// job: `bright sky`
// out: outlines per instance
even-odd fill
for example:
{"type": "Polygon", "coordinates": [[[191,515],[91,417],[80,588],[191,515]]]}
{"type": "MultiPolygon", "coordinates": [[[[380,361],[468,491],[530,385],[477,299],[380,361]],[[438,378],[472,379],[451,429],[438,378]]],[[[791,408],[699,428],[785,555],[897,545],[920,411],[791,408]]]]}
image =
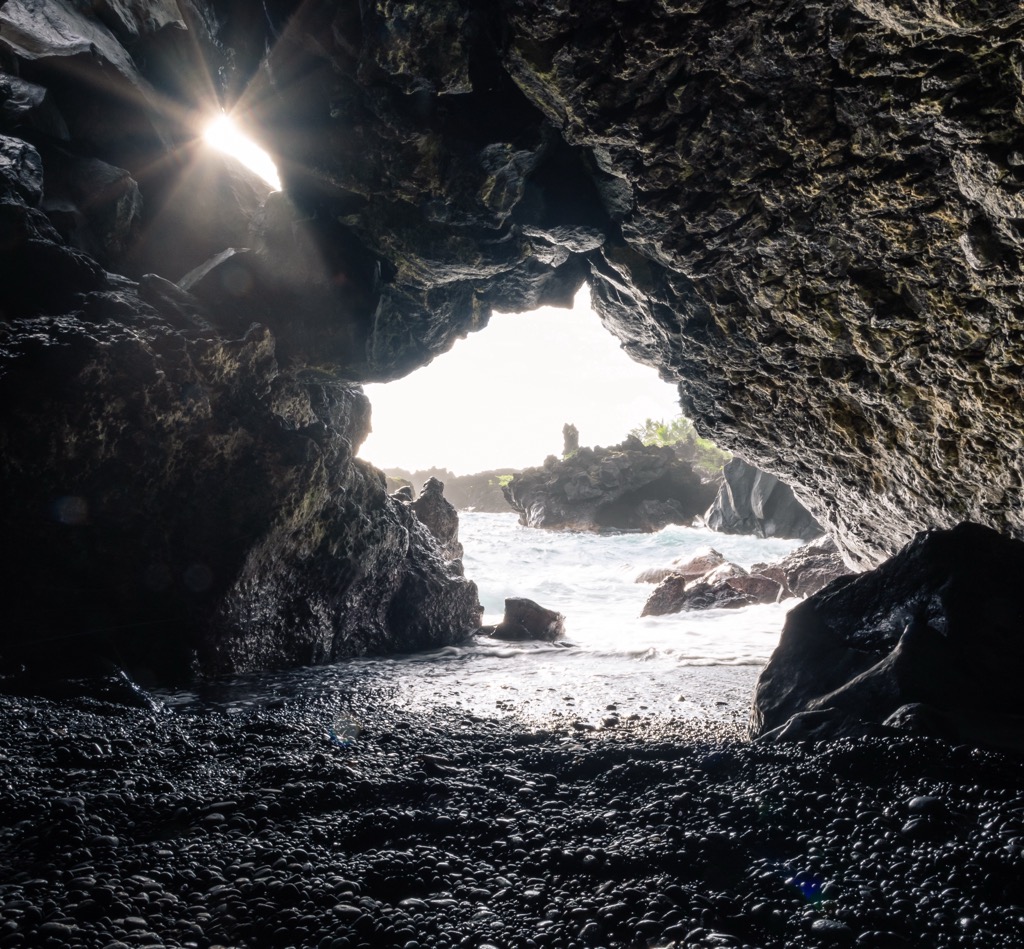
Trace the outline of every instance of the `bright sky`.
{"type": "Polygon", "coordinates": [[[520,468],[540,465],[548,454],[562,455],[562,425],[571,421],[579,429],[581,445],[612,445],[622,441],[631,429],[649,418],[669,420],[680,414],[675,387],[660,380],[655,370],[631,361],[589,306],[589,288],[583,287],[572,310],[548,307],[526,314],[494,314],[485,329],[457,342],[452,350],[398,382],[364,386],[373,407],[373,431],[358,454],[381,468],[400,467],[411,471],[438,466],[462,475],[500,467],[520,468]]]}

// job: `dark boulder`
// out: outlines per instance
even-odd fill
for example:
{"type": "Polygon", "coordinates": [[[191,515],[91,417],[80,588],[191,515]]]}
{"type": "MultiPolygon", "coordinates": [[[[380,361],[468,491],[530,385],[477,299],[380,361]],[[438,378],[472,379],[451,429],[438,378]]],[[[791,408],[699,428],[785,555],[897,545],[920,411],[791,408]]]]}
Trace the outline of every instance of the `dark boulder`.
{"type": "Polygon", "coordinates": [[[505,609],[502,622],[489,631],[489,635],[494,638],[509,641],[522,641],[535,640],[552,642],[564,636],[564,616],[557,612],[550,610],[527,598],[517,597],[505,598],[505,609]]]}
{"type": "Polygon", "coordinates": [[[755,534],[762,537],[794,538],[808,540],[818,537],[823,533],[822,527],[795,497],[791,488],[773,476],[757,469],[738,458],[732,458],[723,468],[724,480],[712,505],[705,515],[705,522],[710,529],[729,534],[755,534]]]}
{"type": "Polygon", "coordinates": [[[456,509],[444,496],[444,484],[436,478],[430,478],[423,486],[419,497],[409,505],[415,514],[437,540],[445,557],[450,560],[462,560],[463,548],[458,538],[459,523],[456,509]]]}
{"type": "Polygon", "coordinates": [[[506,498],[524,526],[549,529],[585,531],[617,530],[656,531],[670,524],[691,524],[705,508],[716,488],[703,483],[689,463],[680,461],[671,448],[647,446],[631,435],[622,444],[609,448],[582,448],[562,461],[549,456],[543,467],[527,469],[516,475],[503,489],[506,498]]]}
{"type": "Polygon", "coordinates": [[[789,612],[779,645],[758,681],[750,727],[753,738],[775,732],[796,715],[828,712],[817,720],[816,736],[842,734],[851,720],[894,725],[913,720],[915,729],[930,719],[941,721],[943,730],[967,740],[1019,747],[1020,683],[1024,670],[1024,544],[978,525],[964,524],[955,528],[921,533],[895,557],[868,573],[836,581],[789,612]],[[907,705],[924,706],[928,714],[897,712],[907,705]]]}
{"type": "Polygon", "coordinates": [[[736,609],[755,604],[776,602],[782,595],[783,589],[780,583],[768,577],[751,574],[736,565],[725,563],[699,576],[672,575],[664,579],[651,594],[643,608],[641,616],[664,615],[686,611],[717,609],[736,609]]]}

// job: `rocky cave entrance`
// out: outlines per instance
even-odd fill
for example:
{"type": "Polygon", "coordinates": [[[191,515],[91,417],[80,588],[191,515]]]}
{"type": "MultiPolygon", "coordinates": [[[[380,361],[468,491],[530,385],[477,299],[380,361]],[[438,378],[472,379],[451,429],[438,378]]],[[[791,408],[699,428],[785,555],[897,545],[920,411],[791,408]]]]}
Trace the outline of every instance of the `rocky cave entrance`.
{"type": "Polygon", "coordinates": [[[486,328],[456,342],[452,350],[400,380],[363,386],[373,408],[373,429],[358,454],[384,469],[404,469],[409,472],[445,469],[459,476],[492,470],[540,466],[548,455],[563,455],[563,424],[575,424],[582,446],[618,444],[648,419],[670,420],[679,414],[676,387],[659,379],[656,372],[631,360],[592,310],[589,285],[583,284],[571,309],[548,307],[528,313],[494,313],[486,328]]]}

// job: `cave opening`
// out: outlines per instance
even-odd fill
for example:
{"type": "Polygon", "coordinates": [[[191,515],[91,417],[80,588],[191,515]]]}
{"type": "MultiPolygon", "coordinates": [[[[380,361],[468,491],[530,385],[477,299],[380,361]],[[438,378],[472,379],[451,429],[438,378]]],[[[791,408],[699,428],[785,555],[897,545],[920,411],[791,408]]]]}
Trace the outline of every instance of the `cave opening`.
{"type": "Polygon", "coordinates": [[[359,455],[385,471],[393,497],[419,511],[419,495],[430,477],[443,481],[445,498],[458,509],[458,537],[465,576],[477,585],[484,629],[455,661],[447,651],[417,661],[405,680],[407,689],[443,688],[448,700],[475,715],[513,714],[538,724],[561,720],[567,715],[591,728],[613,728],[625,720],[745,715],[745,701],[731,702],[751,688],[755,671],[774,647],[787,605],[775,602],[699,614],[641,615],[654,587],[637,579],[713,546],[742,569],[789,554],[800,541],[714,534],[699,521],[718,491],[718,478],[702,478],[690,464],[677,464],[672,434],[683,430],[675,387],[629,356],[592,309],[589,285],[582,287],[571,310],[550,307],[528,313],[494,313],[485,328],[456,343],[452,350],[398,381],[363,386],[372,406],[372,430],[359,455]],[[503,623],[507,598],[525,598],[564,616],[564,635],[552,641],[508,641],[485,634],[503,623]],[[522,513],[512,502],[517,477],[543,480],[547,508],[579,501],[589,512],[589,525],[532,523],[532,500],[522,513]],[[680,695],[680,676],[709,665],[722,666],[711,689],[698,688],[696,674],[688,694],[680,695]],[[714,705],[728,695],[729,706],[714,705]]]}
{"type": "Polygon", "coordinates": [[[529,313],[494,313],[485,329],[456,342],[452,350],[398,381],[364,386],[373,408],[373,429],[359,455],[383,468],[445,469],[462,476],[490,469],[541,465],[547,455],[563,453],[562,425],[572,422],[578,429],[582,445],[616,445],[647,418],[670,419],[680,413],[674,386],[659,379],[656,371],[630,360],[591,308],[590,288],[585,285],[577,294],[572,308],[545,307],[529,313]]]}

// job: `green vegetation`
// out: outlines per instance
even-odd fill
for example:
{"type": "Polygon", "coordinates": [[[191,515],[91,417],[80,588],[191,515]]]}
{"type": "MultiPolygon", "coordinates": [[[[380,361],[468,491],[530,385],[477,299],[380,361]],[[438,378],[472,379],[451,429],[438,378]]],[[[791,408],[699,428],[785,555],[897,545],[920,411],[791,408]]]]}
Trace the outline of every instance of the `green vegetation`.
{"type": "Polygon", "coordinates": [[[698,435],[692,422],[682,415],[671,421],[646,419],[644,424],[634,428],[629,432],[646,445],[673,447],[681,459],[689,462],[705,478],[713,477],[720,473],[722,466],[733,457],[729,452],[719,448],[715,443],[698,435]]]}
{"type": "Polygon", "coordinates": [[[498,485],[501,487],[505,487],[513,480],[514,476],[513,474],[508,474],[506,475],[499,475],[497,478],[498,485]]]}

